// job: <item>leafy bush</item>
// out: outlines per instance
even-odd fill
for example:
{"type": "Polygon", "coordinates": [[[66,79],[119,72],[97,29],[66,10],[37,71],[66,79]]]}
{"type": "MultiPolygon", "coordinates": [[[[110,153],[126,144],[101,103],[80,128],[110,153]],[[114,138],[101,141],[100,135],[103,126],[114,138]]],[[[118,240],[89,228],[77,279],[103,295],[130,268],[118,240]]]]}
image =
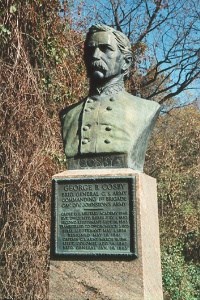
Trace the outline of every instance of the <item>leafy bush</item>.
{"type": "Polygon", "coordinates": [[[199,266],[191,262],[187,264],[184,259],[183,250],[183,245],[178,243],[174,245],[164,246],[162,249],[162,264],[163,278],[163,282],[165,293],[165,299],[180,300],[198,300],[200,292],[200,284],[199,280],[200,272],[199,266]]]}

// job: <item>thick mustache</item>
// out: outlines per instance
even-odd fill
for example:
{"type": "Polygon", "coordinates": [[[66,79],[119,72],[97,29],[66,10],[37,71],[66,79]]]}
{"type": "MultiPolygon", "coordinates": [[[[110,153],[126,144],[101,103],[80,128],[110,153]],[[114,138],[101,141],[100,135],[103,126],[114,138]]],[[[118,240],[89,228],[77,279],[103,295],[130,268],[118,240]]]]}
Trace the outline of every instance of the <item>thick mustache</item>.
{"type": "Polygon", "coordinates": [[[107,71],[108,69],[107,65],[102,61],[94,61],[90,64],[94,67],[96,67],[103,70],[107,71]]]}

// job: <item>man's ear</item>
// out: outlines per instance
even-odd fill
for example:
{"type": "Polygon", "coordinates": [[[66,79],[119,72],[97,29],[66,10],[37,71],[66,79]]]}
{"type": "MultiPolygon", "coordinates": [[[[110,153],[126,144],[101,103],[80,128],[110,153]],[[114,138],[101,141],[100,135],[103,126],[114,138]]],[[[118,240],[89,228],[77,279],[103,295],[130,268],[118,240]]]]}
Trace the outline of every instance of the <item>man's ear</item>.
{"type": "Polygon", "coordinates": [[[122,72],[125,73],[127,72],[125,71],[129,71],[128,70],[131,66],[132,62],[132,58],[130,57],[125,57],[122,65],[122,72]]]}

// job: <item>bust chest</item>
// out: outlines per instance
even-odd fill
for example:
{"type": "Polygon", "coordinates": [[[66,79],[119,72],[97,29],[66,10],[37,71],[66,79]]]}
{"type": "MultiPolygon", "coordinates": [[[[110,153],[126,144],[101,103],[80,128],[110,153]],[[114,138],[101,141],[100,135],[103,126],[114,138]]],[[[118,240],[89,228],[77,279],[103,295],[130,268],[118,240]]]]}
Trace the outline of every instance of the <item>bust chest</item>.
{"type": "Polygon", "coordinates": [[[154,125],[156,116],[159,111],[159,105],[153,101],[149,101],[135,97],[125,92],[121,92],[111,96],[106,95],[102,96],[89,97],[84,101],[80,103],[76,106],[69,110],[65,117],[63,129],[63,134],[65,153],[67,157],[72,157],[79,155],[93,153],[122,153],[127,154],[127,156],[130,161],[130,165],[136,165],[138,160],[141,167],[143,162],[148,138],[152,127],[154,125]]]}
{"type": "Polygon", "coordinates": [[[102,97],[89,97],[85,102],[82,113],[80,125],[80,137],[81,135],[80,144],[80,151],[82,154],[89,153],[95,153],[110,152],[118,150],[120,152],[124,152],[124,148],[128,142],[130,143],[131,134],[129,129],[133,127],[133,113],[124,108],[127,107],[122,98],[118,97],[100,96],[102,97]]]}

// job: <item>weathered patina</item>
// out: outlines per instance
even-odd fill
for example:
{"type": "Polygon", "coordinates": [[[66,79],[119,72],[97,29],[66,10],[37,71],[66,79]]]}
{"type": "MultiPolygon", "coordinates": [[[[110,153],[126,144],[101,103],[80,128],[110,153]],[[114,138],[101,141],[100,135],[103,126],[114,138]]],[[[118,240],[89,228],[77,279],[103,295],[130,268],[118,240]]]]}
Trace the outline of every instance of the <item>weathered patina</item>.
{"type": "MultiPolygon", "coordinates": [[[[105,25],[93,25],[88,32],[85,43],[85,62],[88,76],[90,80],[90,89],[88,97],[76,104],[64,110],[61,114],[64,149],[66,156],[70,161],[69,168],[75,168],[80,164],[82,159],[88,158],[101,156],[107,154],[113,157],[121,155],[125,155],[126,164],[122,164],[118,167],[128,167],[142,172],[148,140],[160,110],[160,105],[153,101],[145,100],[127,93],[124,88],[124,83],[132,63],[132,57],[131,44],[124,34],[105,25]],[[78,159],[79,163],[75,163],[78,159]]],[[[84,167],[92,169],[92,165],[84,167]]]]}

